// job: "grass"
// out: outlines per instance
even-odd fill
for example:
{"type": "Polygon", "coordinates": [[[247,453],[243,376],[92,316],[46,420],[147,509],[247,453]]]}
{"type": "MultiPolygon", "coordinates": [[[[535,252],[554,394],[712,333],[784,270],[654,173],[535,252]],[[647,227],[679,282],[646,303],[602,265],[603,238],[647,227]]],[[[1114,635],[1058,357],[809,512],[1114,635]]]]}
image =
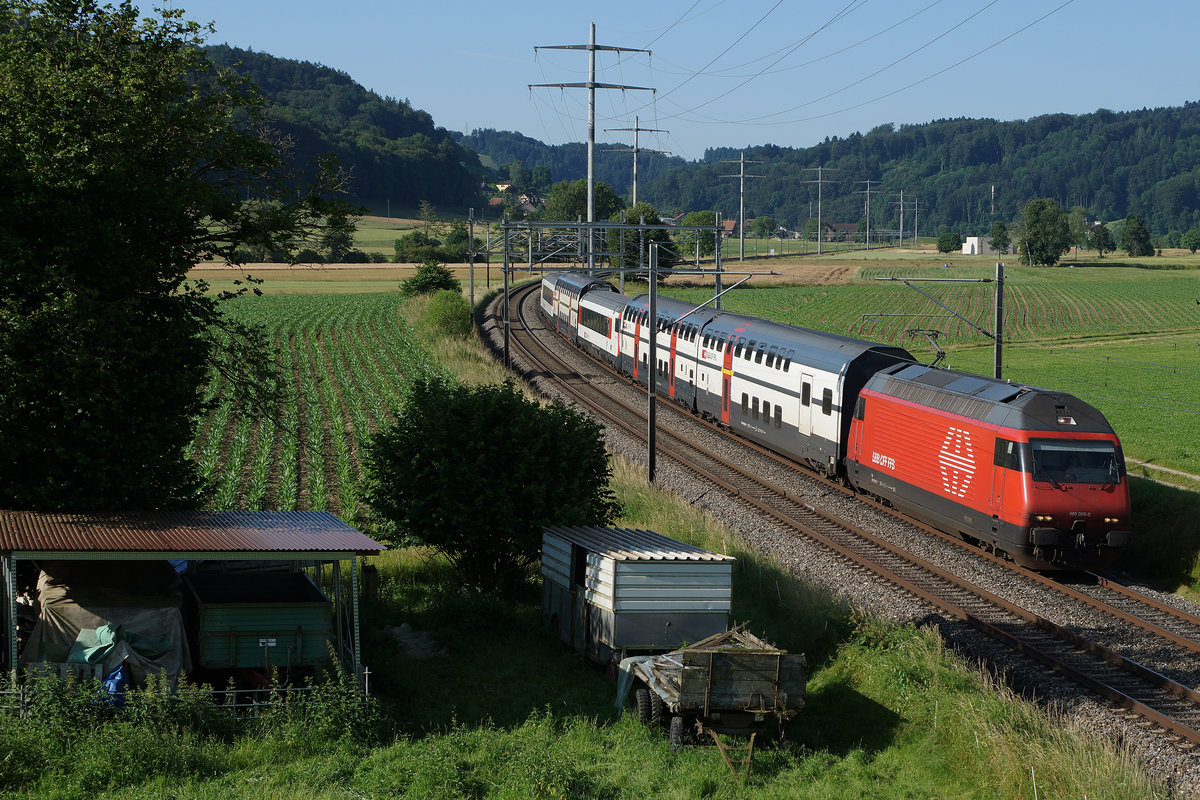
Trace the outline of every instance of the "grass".
{"type": "MultiPolygon", "coordinates": [[[[36,727],[0,726],[0,795],[43,798],[525,798],[529,797],[686,798],[1034,797],[1150,798],[1163,796],[1121,747],[1021,700],[947,651],[933,631],[871,621],[752,551],[736,535],[683,500],[645,485],[640,468],[616,460],[613,486],[624,511],[619,525],[649,528],[735,556],[733,616],[787,649],[806,652],[813,671],[807,704],[789,750],[760,748],[744,785],[732,778],[712,747],[689,747],[672,755],[661,732],[644,728],[611,707],[614,689],[603,673],[560,644],[541,624],[536,581],[517,602],[503,602],[459,588],[444,561],[421,549],[395,549],[374,560],[380,574],[379,599],[364,603],[364,649],[389,732],[381,736],[348,735],[293,718],[229,741],[162,728],[82,727],[56,738],[36,727]],[[450,653],[424,661],[408,658],[386,628],[405,622],[428,633],[450,653]]],[[[277,298],[258,309],[293,309],[296,318],[278,331],[329,332],[338,314],[352,320],[357,303],[379,309],[422,342],[422,357],[470,381],[496,382],[503,374],[470,340],[437,338],[423,323],[426,300],[408,301],[361,294],[355,297],[277,298]]],[[[1135,503],[1150,505],[1163,515],[1150,521],[1168,546],[1147,548],[1160,562],[1144,566],[1186,582],[1197,578],[1190,559],[1200,545],[1170,532],[1199,517],[1194,494],[1135,480],[1135,503]]]]}

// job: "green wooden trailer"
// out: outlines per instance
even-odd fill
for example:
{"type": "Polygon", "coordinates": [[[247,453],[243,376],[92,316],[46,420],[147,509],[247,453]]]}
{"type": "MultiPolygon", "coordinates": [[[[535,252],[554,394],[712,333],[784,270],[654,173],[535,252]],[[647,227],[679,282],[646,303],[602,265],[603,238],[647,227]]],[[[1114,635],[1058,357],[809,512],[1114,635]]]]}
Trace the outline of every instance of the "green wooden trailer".
{"type": "Polygon", "coordinates": [[[747,737],[742,767],[748,769],[756,735],[773,729],[782,745],[788,742],[791,722],[804,707],[808,666],[804,654],[789,654],[739,627],[666,654],[626,658],[621,662],[618,689],[618,705],[624,706],[631,690],[634,711],[642,722],[667,726],[672,750],[678,749],[689,734],[699,738],[711,737],[732,771],[739,772],[719,734],[747,737]]]}
{"type": "Polygon", "coordinates": [[[304,572],[245,575],[188,575],[185,581],[195,615],[195,661],[204,668],[286,668],[312,666],[328,661],[332,626],[331,602],[304,572]]]}

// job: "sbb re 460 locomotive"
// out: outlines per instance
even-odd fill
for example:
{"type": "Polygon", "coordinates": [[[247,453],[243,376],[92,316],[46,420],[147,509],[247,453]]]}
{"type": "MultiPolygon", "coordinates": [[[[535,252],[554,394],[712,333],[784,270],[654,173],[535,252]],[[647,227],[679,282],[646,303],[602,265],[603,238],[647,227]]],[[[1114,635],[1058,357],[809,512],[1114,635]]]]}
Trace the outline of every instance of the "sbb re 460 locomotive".
{"type": "Polygon", "coordinates": [[[757,317],[717,311],[668,298],[657,298],[657,320],[649,320],[648,295],[628,298],[605,281],[582,274],[553,272],[542,280],[540,307],[549,324],[572,343],[644,386],[654,372],[659,394],[787,457],[881,499],[919,519],[1037,569],[1103,568],[1131,541],[1128,483],[1119,439],[1099,410],[1068,394],[920,364],[903,348],[776,323],[757,317]]]}

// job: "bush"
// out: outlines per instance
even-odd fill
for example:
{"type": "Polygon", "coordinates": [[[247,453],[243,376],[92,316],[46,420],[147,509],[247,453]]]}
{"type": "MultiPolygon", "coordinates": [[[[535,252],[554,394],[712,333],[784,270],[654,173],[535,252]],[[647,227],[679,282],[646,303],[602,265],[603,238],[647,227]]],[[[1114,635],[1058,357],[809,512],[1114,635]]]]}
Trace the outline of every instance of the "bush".
{"type": "Polygon", "coordinates": [[[466,336],[471,332],[472,326],[470,305],[460,290],[440,289],[434,293],[427,312],[427,319],[432,327],[450,336],[466,336]]]}
{"type": "Polygon", "coordinates": [[[446,289],[461,293],[461,282],[456,279],[448,268],[434,260],[430,259],[423,262],[413,277],[401,282],[400,287],[401,294],[408,297],[426,294],[431,294],[439,290],[446,289]]]}
{"type": "Polygon", "coordinates": [[[937,250],[942,253],[948,253],[960,251],[963,243],[962,236],[955,232],[943,232],[937,236],[937,250]]]}

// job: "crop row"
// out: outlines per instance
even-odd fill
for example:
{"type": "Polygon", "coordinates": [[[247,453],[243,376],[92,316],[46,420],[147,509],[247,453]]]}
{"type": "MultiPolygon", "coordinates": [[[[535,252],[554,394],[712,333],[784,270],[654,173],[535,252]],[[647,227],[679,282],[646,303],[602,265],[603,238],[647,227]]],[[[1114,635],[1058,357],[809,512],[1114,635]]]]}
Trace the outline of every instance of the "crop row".
{"type": "Polygon", "coordinates": [[[232,314],[263,326],[276,352],[277,366],[285,384],[286,399],[270,414],[258,414],[236,406],[224,381],[215,374],[205,396],[218,401],[212,411],[198,421],[198,432],[190,452],[213,489],[210,506],[217,509],[309,509],[333,511],[349,519],[360,511],[361,451],[365,438],[390,421],[400,403],[406,382],[417,376],[436,373],[438,368],[398,314],[399,300],[395,295],[345,295],[341,296],[282,296],[241,299],[231,306],[232,314]]]}

